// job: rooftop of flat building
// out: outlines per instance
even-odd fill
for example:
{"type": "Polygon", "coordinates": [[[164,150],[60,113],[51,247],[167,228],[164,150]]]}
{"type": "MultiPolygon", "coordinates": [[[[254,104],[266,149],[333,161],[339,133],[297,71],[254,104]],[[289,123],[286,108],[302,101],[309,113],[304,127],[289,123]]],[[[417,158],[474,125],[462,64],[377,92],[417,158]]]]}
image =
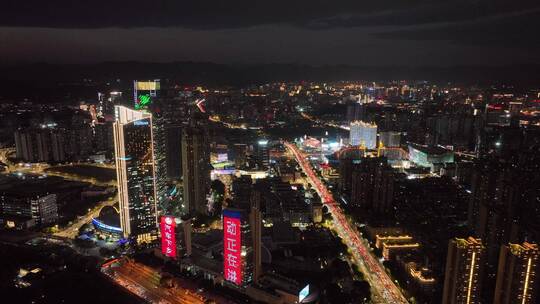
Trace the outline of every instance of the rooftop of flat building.
{"type": "Polygon", "coordinates": [[[420,151],[427,154],[428,154],[440,155],[445,154],[453,152],[449,150],[439,146],[430,146],[411,143],[407,144],[412,148],[420,151]]]}
{"type": "Polygon", "coordinates": [[[377,126],[378,125],[367,122],[357,120],[350,123],[351,126],[359,126],[371,128],[377,128],[377,126]]]}

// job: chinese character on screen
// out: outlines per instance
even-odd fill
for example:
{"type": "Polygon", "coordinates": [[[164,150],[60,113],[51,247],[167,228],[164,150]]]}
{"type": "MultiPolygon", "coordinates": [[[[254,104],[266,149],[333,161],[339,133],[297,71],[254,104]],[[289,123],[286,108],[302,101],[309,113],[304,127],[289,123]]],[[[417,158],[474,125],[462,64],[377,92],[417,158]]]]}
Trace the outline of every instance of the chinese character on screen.
{"type": "Polygon", "coordinates": [[[235,223],[230,221],[228,222],[227,223],[227,228],[226,226],[227,232],[227,233],[233,236],[235,236],[237,232],[237,228],[235,223]]]}
{"type": "Polygon", "coordinates": [[[237,280],[237,275],[235,270],[231,269],[227,269],[226,275],[226,279],[229,281],[236,282],[237,280]]]}

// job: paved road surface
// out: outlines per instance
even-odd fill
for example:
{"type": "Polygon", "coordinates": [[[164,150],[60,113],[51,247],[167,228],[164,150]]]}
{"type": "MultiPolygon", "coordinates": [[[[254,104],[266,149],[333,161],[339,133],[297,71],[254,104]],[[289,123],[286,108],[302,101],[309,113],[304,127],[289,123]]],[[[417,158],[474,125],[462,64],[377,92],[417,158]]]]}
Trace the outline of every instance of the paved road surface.
{"type": "Polygon", "coordinates": [[[408,303],[398,287],[394,283],[377,259],[370,251],[365,240],[360,237],[358,232],[354,226],[349,221],[342,210],[324,184],[317,175],[303,153],[293,144],[285,142],[286,148],[293,153],[295,158],[306,175],[310,183],[318,193],[327,207],[333,218],[333,225],[339,236],[343,239],[350,250],[356,263],[366,275],[366,279],[370,282],[373,291],[379,296],[379,300],[383,303],[408,303]]]}
{"type": "Polygon", "coordinates": [[[120,259],[120,265],[110,262],[108,266],[102,268],[102,272],[110,278],[116,283],[142,298],[151,303],[176,304],[192,303],[196,304],[211,303],[234,304],[234,303],[224,298],[209,291],[197,291],[196,284],[179,278],[173,278],[175,287],[171,288],[162,287],[160,283],[161,275],[156,269],[127,259],[120,259]]]}

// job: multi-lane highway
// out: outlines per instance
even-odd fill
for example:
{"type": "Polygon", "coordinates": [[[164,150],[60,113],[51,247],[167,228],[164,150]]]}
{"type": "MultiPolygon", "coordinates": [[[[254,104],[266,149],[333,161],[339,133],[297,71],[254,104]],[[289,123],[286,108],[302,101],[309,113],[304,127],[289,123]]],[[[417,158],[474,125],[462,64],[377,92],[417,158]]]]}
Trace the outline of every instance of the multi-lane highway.
{"type": "Polygon", "coordinates": [[[142,298],[149,303],[172,304],[205,303],[208,299],[197,293],[181,287],[177,286],[173,288],[166,288],[161,286],[160,281],[161,276],[157,271],[147,266],[132,261],[122,260],[120,265],[117,267],[106,266],[101,271],[110,278],[117,284],[123,287],[142,298]]]}
{"type": "Polygon", "coordinates": [[[356,263],[360,268],[365,270],[367,279],[370,283],[373,291],[380,297],[383,303],[408,303],[398,287],[393,282],[380,263],[371,253],[365,241],[361,237],[356,229],[349,221],[346,217],[343,211],[336,202],[333,196],[326,187],[314,171],[311,165],[303,153],[292,143],[284,142],[287,149],[292,152],[299,165],[308,178],[309,182],[318,193],[327,207],[333,218],[334,227],[338,234],[344,241],[350,250],[356,263]]]}

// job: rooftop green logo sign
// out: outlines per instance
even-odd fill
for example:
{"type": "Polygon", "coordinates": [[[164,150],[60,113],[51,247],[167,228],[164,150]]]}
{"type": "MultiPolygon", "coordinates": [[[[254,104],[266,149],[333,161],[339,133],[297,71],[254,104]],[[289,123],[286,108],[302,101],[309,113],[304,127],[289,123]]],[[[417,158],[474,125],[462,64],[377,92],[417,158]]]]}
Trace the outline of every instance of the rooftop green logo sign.
{"type": "Polygon", "coordinates": [[[140,109],[144,108],[144,107],[149,105],[151,103],[151,99],[149,94],[146,94],[138,96],[138,102],[135,106],[135,109],[139,110],[140,109]]]}

